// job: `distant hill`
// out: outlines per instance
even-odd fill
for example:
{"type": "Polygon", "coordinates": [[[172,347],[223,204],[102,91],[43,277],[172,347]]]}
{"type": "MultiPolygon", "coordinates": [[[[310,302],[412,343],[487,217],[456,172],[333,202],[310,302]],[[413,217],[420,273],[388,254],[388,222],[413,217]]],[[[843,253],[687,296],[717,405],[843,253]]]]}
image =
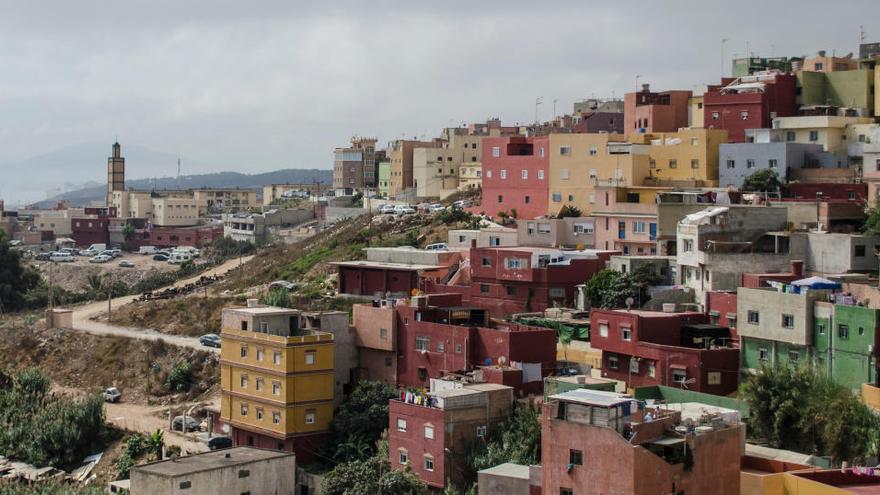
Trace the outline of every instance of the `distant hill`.
{"type": "MultiPolygon", "coordinates": [[[[271,172],[252,174],[245,174],[234,172],[224,172],[181,176],[179,180],[175,177],[170,177],[130,180],[126,181],[126,188],[148,190],[207,188],[261,188],[265,185],[280,183],[313,183],[332,184],[332,171],[315,169],[286,169],[271,172]]],[[[101,184],[80,189],[57,195],[37,204],[39,206],[49,206],[63,200],[69,201],[72,206],[84,206],[94,201],[103,202],[106,194],[106,184],[101,184]]]]}

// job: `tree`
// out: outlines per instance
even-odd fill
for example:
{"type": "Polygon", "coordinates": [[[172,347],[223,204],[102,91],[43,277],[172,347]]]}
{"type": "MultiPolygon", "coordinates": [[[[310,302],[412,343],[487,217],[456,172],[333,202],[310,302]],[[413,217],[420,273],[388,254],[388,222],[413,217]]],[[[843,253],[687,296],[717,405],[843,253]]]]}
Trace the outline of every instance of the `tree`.
{"type": "Polygon", "coordinates": [[[637,305],[644,304],[650,298],[648,292],[649,287],[658,284],[662,279],[654,270],[651,265],[643,265],[628,273],[624,273],[609,269],[602,270],[586,282],[586,290],[591,306],[603,308],[618,308],[626,306],[626,300],[631,297],[637,305]]]}
{"type": "Polygon", "coordinates": [[[539,464],[541,459],[541,432],[540,409],[519,403],[504,424],[493,429],[489,436],[479,439],[467,449],[466,462],[471,475],[475,478],[477,471],[509,462],[525,465],[539,464]]]}
{"type": "Polygon", "coordinates": [[[15,311],[21,309],[25,306],[25,294],[39,285],[40,277],[34,270],[26,268],[22,263],[19,251],[11,247],[4,230],[0,229],[0,312],[7,311],[15,311]]]}
{"type": "Polygon", "coordinates": [[[323,478],[322,491],[325,495],[361,495],[365,494],[384,495],[419,495],[426,492],[426,487],[412,472],[408,467],[405,471],[392,469],[389,460],[375,456],[370,458],[343,463],[338,465],[323,478]]]}
{"type": "Polygon", "coordinates": [[[880,236],[880,208],[871,208],[866,211],[866,220],[862,230],[865,235],[876,236],[880,236]]]}
{"type": "Polygon", "coordinates": [[[774,192],[779,191],[782,186],[780,179],[776,171],[769,169],[763,169],[755,172],[745,178],[741,188],[743,191],[758,192],[774,192]]]}
{"type": "Polygon", "coordinates": [[[330,428],[333,448],[332,456],[338,460],[364,459],[375,453],[374,446],[381,436],[383,431],[387,428],[389,415],[388,408],[388,401],[397,396],[396,390],[387,383],[375,381],[360,381],[349,396],[342,403],[330,424],[330,428]]]}
{"type": "Polygon", "coordinates": [[[188,391],[192,384],[193,380],[192,364],[187,361],[183,361],[174,366],[168,376],[166,382],[166,387],[173,392],[184,392],[188,391]]]}
{"type": "Polygon", "coordinates": [[[764,440],[773,447],[793,450],[805,453],[830,456],[835,464],[845,461],[858,462],[877,454],[877,431],[880,426],[880,420],[845,387],[822,375],[813,373],[810,369],[779,365],[772,367],[764,367],[756,374],[749,377],[741,386],[741,396],[749,403],[750,416],[748,421],[750,436],[764,440]]]}
{"type": "Polygon", "coordinates": [[[558,218],[573,217],[580,217],[584,214],[581,210],[574,206],[569,204],[565,204],[560,210],[557,216],[558,218]]]}

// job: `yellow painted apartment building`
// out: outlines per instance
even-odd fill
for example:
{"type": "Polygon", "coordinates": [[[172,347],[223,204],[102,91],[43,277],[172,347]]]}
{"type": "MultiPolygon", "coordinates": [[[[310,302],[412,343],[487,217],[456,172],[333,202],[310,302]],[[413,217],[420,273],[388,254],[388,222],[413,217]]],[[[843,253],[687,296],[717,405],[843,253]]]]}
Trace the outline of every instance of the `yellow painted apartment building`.
{"type": "Polygon", "coordinates": [[[635,143],[649,145],[649,177],[646,183],[636,185],[662,185],[692,187],[716,187],[718,183],[718,175],[719,145],[727,142],[728,137],[726,129],[683,128],[676,132],[644,134],[631,134],[630,139],[635,143]]]}
{"type": "Polygon", "coordinates": [[[223,309],[221,337],[221,421],[229,427],[234,444],[293,451],[301,458],[311,458],[322,435],[327,433],[333,414],[334,373],[334,337],[331,333],[312,329],[300,310],[256,306],[223,309]]]}

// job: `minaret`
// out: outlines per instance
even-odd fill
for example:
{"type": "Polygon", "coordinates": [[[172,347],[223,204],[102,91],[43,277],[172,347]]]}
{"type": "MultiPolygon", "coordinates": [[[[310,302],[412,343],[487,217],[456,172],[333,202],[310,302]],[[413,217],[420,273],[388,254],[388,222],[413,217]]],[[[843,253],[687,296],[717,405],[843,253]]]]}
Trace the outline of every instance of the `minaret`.
{"type": "Polygon", "coordinates": [[[108,207],[113,205],[113,193],[124,191],[125,187],[125,160],[121,155],[121,148],[119,143],[115,142],[112,147],[112,156],[108,158],[108,182],[107,205],[108,207]]]}

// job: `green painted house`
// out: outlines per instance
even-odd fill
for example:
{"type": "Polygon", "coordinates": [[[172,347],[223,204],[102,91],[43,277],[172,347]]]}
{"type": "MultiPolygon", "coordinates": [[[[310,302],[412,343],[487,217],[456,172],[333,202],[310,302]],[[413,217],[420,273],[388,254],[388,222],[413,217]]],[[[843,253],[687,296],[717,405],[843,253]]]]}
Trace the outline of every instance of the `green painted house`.
{"type": "MultiPolygon", "coordinates": [[[[880,320],[880,310],[860,306],[835,304],[829,317],[816,318],[814,324],[815,360],[815,370],[826,373],[836,382],[846,386],[858,393],[863,383],[877,383],[877,364],[876,360],[878,327],[880,320]]],[[[818,303],[831,306],[830,303],[818,303]]]]}
{"type": "Polygon", "coordinates": [[[378,162],[378,193],[380,197],[387,199],[389,194],[391,175],[391,162],[386,160],[378,162]]]}
{"type": "Polygon", "coordinates": [[[802,71],[797,74],[799,93],[797,97],[797,103],[802,106],[821,106],[828,105],[842,107],[867,109],[869,115],[873,114],[874,106],[874,71],[870,69],[851,70],[828,72],[816,72],[802,71]]]}

